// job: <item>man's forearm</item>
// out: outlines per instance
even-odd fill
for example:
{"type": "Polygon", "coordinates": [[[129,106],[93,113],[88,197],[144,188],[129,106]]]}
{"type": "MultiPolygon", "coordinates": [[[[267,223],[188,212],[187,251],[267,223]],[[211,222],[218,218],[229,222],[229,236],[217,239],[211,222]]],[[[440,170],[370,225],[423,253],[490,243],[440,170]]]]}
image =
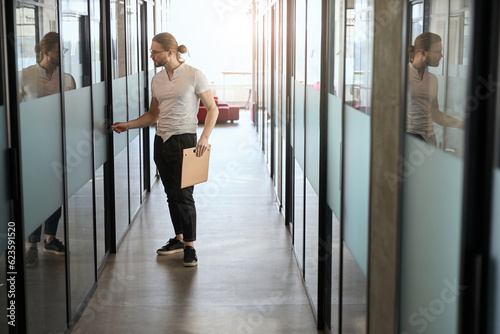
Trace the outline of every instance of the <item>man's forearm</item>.
{"type": "Polygon", "coordinates": [[[207,111],[204,128],[202,133],[201,136],[209,137],[217,121],[218,116],[219,112],[217,107],[215,105],[207,111]]]}
{"type": "Polygon", "coordinates": [[[135,119],[128,122],[129,129],[133,129],[142,128],[149,126],[157,121],[157,117],[151,113],[150,112],[146,112],[146,113],[135,119]]]}

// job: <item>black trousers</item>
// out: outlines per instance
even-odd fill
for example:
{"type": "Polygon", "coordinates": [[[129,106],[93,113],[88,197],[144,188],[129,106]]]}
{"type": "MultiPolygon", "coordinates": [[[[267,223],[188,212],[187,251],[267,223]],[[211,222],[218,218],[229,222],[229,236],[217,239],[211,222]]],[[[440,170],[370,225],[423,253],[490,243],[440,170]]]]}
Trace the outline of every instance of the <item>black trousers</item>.
{"type": "MultiPolygon", "coordinates": [[[[62,214],[62,208],[60,207],[45,221],[45,225],[44,232],[47,235],[54,235],[55,237],[58,228],[58,224],[62,214]]],[[[31,243],[36,243],[40,241],[41,241],[41,233],[42,225],[41,225],[29,236],[28,241],[31,243]]]]}
{"type": "Polygon", "coordinates": [[[184,188],[180,189],[182,167],[183,149],[197,146],[197,134],[190,134],[174,135],[164,142],[160,136],[156,135],[154,145],[154,160],[158,168],[159,172],[166,194],[171,218],[175,232],[175,234],[183,234],[184,241],[190,242],[196,240],[196,210],[193,196],[194,186],[184,188]]]}

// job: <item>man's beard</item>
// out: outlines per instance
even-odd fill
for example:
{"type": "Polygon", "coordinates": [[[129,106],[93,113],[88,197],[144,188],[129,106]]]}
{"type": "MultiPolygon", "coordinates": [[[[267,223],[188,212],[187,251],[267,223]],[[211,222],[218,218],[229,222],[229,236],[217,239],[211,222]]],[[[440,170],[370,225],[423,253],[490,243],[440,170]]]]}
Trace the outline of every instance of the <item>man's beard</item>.
{"type": "Polygon", "coordinates": [[[163,67],[164,65],[156,61],[154,61],[154,66],[157,67],[163,67]]]}

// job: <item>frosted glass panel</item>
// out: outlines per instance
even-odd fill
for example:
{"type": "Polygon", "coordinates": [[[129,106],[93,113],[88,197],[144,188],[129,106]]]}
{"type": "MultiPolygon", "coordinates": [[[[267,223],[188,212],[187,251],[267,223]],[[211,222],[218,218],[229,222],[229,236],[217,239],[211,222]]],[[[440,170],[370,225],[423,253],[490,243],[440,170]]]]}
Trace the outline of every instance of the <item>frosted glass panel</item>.
{"type": "Polygon", "coordinates": [[[457,333],[458,288],[461,220],[462,186],[463,165],[461,160],[426,143],[409,135],[405,135],[405,157],[403,173],[404,178],[403,201],[403,216],[401,250],[401,331],[408,333],[457,333]],[[427,314],[423,314],[422,309],[427,310],[427,314]]]}
{"type": "Polygon", "coordinates": [[[144,89],[145,85],[145,81],[146,71],[145,73],[144,71],[139,73],[139,87],[141,87],[139,90],[139,111],[141,115],[146,111],[145,105],[145,91],[144,89]]]}
{"type": "Polygon", "coordinates": [[[91,93],[90,86],[65,92],[65,102],[66,148],[68,171],[67,180],[68,178],[68,197],[71,197],[91,179],[93,174],[92,147],[92,126],[91,103],[91,93]]]}
{"type": "MultiPolygon", "coordinates": [[[[319,196],[317,195],[310,182],[306,179],[305,186],[305,193],[306,199],[305,214],[306,218],[305,227],[305,279],[313,307],[318,311],[318,281],[319,277],[318,273],[319,251],[319,246],[318,242],[319,238],[319,196]]],[[[307,169],[310,165],[308,160],[307,169]]]]}
{"type": "Polygon", "coordinates": [[[21,142],[22,171],[23,177],[23,195],[25,230],[26,237],[37,228],[63,204],[63,169],[61,124],[60,99],[60,94],[55,94],[20,104],[21,142]]]}
{"type": "Polygon", "coordinates": [[[319,312],[318,297],[318,285],[319,275],[318,271],[319,235],[319,157],[320,135],[320,97],[319,86],[321,74],[321,0],[307,0],[307,28],[306,28],[307,40],[306,46],[307,50],[307,70],[306,77],[307,81],[306,90],[305,130],[306,142],[305,156],[306,166],[306,179],[305,186],[306,202],[305,211],[306,215],[305,228],[305,282],[310,295],[312,308],[319,312]]]}
{"type": "Polygon", "coordinates": [[[151,186],[156,180],[155,176],[156,176],[157,171],[156,170],[156,165],[153,160],[154,154],[154,140],[156,133],[156,125],[151,125],[149,128],[149,133],[150,161],[150,177],[151,175],[150,184],[151,186]]]}
{"type": "Polygon", "coordinates": [[[294,134],[295,156],[302,170],[304,170],[305,166],[304,159],[304,100],[305,90],[304,92],[305,84],[295,81],[295,103],[294,134]]]}
{"type": "Polygon", "coordinates": [[[116,155],[114,160],[115,164],[115,208],[116,230],[117,242],[121,239],[128,228],[129,222],[129,197],[128,174],[128,165],[127,150],[125,149],[116,155]]]}
{"type": "MultiPolygon", "coordinates": [[[[140,114],[139,107],[140,109],[139,85],[139,74],[135,74],[128,77],[128,99],[129,115],[129,119],[132,120],[138,118],[140,114]]],[[[133,129],[129,131],[129,144],[139,135],[139,129],[133,129]]]]}
{"type": "MultiPolygon", "coordinates": [[[[112,83],[113,85],[113,122],[118,122],[127,121],[127,99],[126,80],[126,76],[118,79],[114,79],[112,83]]],[[[113,132],[114,146],[114,156],[116,157],[127,145],[127,133],[118,134],[115,132],[113,132]]]]}
{"type": "Polygon", "coordinates": [[[320,136],[320,94],[319,90],[321,73],[320,69],[321,67],[321,0],[309,0],[305,2],[307,7],[306,34],[306,58],[306,85],[305,134],[306,138],[305,143],[306,147],[305,151],[305,155],[306,166],[305,171],[306,175],[305,190],[306,199],[305,204],[305,262],[304,266],[305,270],[304,279],[310,296],[312,308],[319,313],[318,296],[318,289],[319,275],[318,271],[319,235],[319,158],[320,136]]]}
{"type": "Polygon", "coordinates": [[[105,200],[104,183],[104,167],[102,166],[97,168],[95,172],[95,205],[96,219],[95,217],[96,225],[96,247],[97,265],[100,265],[105,255],[106,250],[105,245],[105,208],[104,204],[105,200]]]}
{"type": "Polygon", "coordinates": [[[340,217],[341,209],[340,173],[341,167],[341,151],[342,127],[342,103],[341,99],[329,94],[328,99],[328,155],[327,159],[328,173],[327,200],[329,205],[336,217],[340,217]]]}
{"type": "Polygon", "coordinates": [[[304,173],[298,162],[295,158],[295,171],[294,180],[295,184],[294,193],[294,226],[293,232],[294,248],[296,253],[298,266],[302,269],[303,267],[304,248],[305,220],[305,196],[304,173]]]}
{"type": "Polygon", "coordinates": [[[148,78],[149,82],[149,96],[148,107],[150,104],[152,96],[151,91],[151,84],[152,80],[156,73],[157,72],[153,69],[151,70],[149,70],[148,78]]]}
{"type": "MultiPolygon", "coordinates": [[[[141,141],[139,137],[140,129],[129,130],[129,159],[130,205],[131,219],[134,217],[136,212],[138,212],[141,202],[141,151],[140,147],[141,141]]],[[[140,115],[140,99],[139,78],[139,74],[137,73],[128,77],[128,104],[129,118],[130,120],[138,118],[140,115]]]]}
{"type": "MultiPolygon", "coordinates": [[[[82,304],[95,281],[94,246],[94,225],[92,181],[91,180],[85,184],[72,196],[68,200],[68,221],[67,236],[69,239],[70,250],[69,257],[70,267],[71,313],[74,316],[82,304]]],[[[92,171],[92,164],[86,167],[92,171]]]]}
{"type": "Polygon", "coordinates": [[[107,158],[106,119],[106,91],[105,93],[106,86],[105,82],[101,82],[93,85],[93,96],[94,118],[94,129],[95,141],[94,145],[95,151],[95,168],[96,170],[106,162],[107,158]]]}
{"type": "Polygon", "coordinates": [[[368,313],[367,302],[367,269],[368,253],[369,205],[370,145],[370,117],[347,105],[344,105],[344,116],[343,171],[343,195],[342,220],[343,232],[341,245],[342,249],[342,285],[341,290],[342,300],[341,333],[366,333],[366,321],[368,313]]]}
{"type": "Polygon", "coordinates": [[[141,186],[142,185],[141,178],[141,141],[139,137],[136,137],[129,145],[129,164],[130,200],[130,204],[131,218],[133,218],[138,211],[140,207],[142,195],[141,186]]]}
{"type": "Polygon", "coordinates": [[[26,295],[27,333],[63,333],[67,326],[67,315],[66,300],[68,288],[66,278],[66,252],[62,252],[58,255],[44,252],[46,238],[53,236],[68,246],[64,240],[66,212],[64,174],[79,163],[75,160],[71,167],[63,160],[64,152],[61,94],[61,90],[74,89],[73,81],[67,73],[61,75],[59,65],[62,60],[59,52],[65,45],[58,45],[61,37],[58,33],[58,7],[55,0],[41,2],[29,1],[14,1],[16,20],[15,34],[10,39],[9,47],[15,47],[17,51],[17,68],[8,69],[19,73],[18,88],[14,82],[12,89],[19,89],[20,103],[18,113],[19,118],[21,171],[22,179],[24,231],[25,241],[22,246],[26,255],[24,263],[26,269],[24,273],[26,295]],[[34,53],[36,43],[47,52],[34,53]],[[36,65],[38,60],[38,65],[46,69],[45,77],[36,65]],[[62,75],[64,82],[59,82],[62,75]]]}
{"type": "MultiPolygon", "coordinates": [[[[498,241],[500,233],[500,206],[493,204],[493,213],[490,246],[491,244],[490,267],[490,285],[488,288],[492,293],[489,308],[493,312],[490,312],[489,327],[490,329],[488,333],[492,334],[495,333],[500,333],[500,317],[496,316],[500,308],[500,290],[498,287],[498,279],[500,276],[500,244],[498,241]]],[[[494,184],[493,203],[500,203],[500,169],[497,168],[494,172],[494,184]]]]}
{"type": "Polygon", "coordinates": [[[343,213],[344,227],[344,241],[366,277],[367,271],[368,221],[369,205],[369,183],[370,161],[370,117],[349,106],[345,106],[345,134],[344,155],[345,159],[344,182],[344,206],[345,212],[343,213]]]}
{"type": "MultiPolygon", "coordinates": [[[[128,171],[127,138],[130,134],[129,132],[118,134],[114,131],[113,136],[114,140],[115,194],[115,206],[116,230],[117,242],[121,239],[128,228],[129,222],[129,191],[128,180],[129,182],[128,171]]],[[[113,122],[127,121],[127,112],[126,77],[113,80],[113,122]]]]}
{"type": "Polygon", "coordinates": [[[10,213],[8,196],[7,163],[6,157],[7,155],[7,135],[5,107],[4,106],[0,106],[0,178],[0,255],[6,250],[7,242],[6,234],[7,232],[7,224],[9,221],[9,211],[10,213]]]}
{"type": "Polygon", "coordinates": [[[307,163],[306,174],[308,180],[316,193],[319,194],[319,153],[320,133],[319,129],[320,123],[320,91],[310,86],[306,86],[306,101],[307,105],[306,120],[306,159],[307,163]]]}

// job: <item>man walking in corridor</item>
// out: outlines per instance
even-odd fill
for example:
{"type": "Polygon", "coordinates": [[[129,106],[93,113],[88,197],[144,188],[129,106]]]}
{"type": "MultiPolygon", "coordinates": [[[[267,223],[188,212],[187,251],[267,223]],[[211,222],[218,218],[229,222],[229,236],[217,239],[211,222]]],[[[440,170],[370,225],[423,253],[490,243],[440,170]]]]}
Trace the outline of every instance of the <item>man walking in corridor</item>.
{"type": "Polygon", "coordinates": [[[218,115],[218,110],[206,78],[202,72],[186,64],[180,56],[188,51],[184,45],[178,46],[176,39],[170,33],[160,33],[153,38],[150,51],[152,59],[156,67],[164,67],[164,69],[156,74],[152,81],[152,97],[149,111],[138,118],[127,122],[120,122],[112,125],[112,129],[118,133],[132,129],[145,127],[158,122],[154,146],[154,159],[167,195],[167,199],[171,218],[176,236],[169,239],[165,245],[156,251],[160,255],[167,255],[184,251],[184,265],[190,267],[196,266],[198,262],[194,245],[196,238],[196,210],[193,195],[194,186],[181,188],[181,180],[183,149],[196,146],[197,156],[202,156],[208,148],[208,139],[215,125],[218,115]],[[197,116],[200,98],[206,108],[207,112],[204,128],[199,140],[197,142],[197,116]]]}

